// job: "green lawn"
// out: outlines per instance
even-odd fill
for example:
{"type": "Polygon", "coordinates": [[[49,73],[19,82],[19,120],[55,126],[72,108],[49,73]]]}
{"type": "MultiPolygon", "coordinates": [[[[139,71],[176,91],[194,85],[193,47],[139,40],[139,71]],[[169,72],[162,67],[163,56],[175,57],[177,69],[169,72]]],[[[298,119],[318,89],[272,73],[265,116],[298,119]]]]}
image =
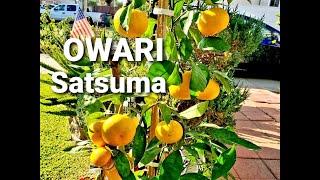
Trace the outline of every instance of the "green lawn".
{"type": "MultiPolygon", "coordinates": [[[[40,104],[40,169],[40,176],[42,179],[59,180],[77,180],[81,177],[84,176],[89,169],[89,153],[85,152],[86,153],[70,154],[62,150],[70,146],[76,144],[69,139],[71,135],[69,129],[68,119],[67,119],[70,112],[67,107],[63,106],[64,105],[47,106],[40,104]]],[[[63,95],[57,94],[52,91],[49,82],[50,84],[51,79],[49,75],[41,74],[40,79],[40,100],[42,101],[48,97],[65,97],[70,96],[65,94],[63,95]]]]}

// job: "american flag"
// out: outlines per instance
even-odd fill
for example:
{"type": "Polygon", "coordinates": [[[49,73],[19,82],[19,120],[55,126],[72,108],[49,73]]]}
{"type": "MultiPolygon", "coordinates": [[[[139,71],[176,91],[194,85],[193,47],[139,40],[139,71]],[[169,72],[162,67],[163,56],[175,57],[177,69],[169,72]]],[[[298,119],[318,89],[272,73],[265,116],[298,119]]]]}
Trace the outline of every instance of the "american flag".
{"type": "Polygon", "coordinates": [[[71,38],[78,38],[80,37],[83,41],[85,37],[87,37],[91,38],[95,36],[95,35],[92,29],[91,30],[91,26],[84,15],[80,7],[79,7],[77,11],[76,18],[75,18],[71,33],[71,38]]]}

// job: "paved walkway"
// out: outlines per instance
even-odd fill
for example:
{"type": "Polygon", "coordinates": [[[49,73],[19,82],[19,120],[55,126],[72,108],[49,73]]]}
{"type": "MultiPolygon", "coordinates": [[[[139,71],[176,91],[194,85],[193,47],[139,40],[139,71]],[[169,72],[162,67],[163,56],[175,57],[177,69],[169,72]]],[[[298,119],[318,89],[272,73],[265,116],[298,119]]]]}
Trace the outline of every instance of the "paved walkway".
{"type": "Polygon", "coordinates": [[[268,90],[273,92],[280,93],[280,81],[265,79],[261,79],[243,78],[235,78],[235,82],[240,84],[243,87],[253,88],[264,89],[268,90]]]}
{"type": "Polygon", "coordinates": [[[237,160],[231,172],[235,175],[236,179],[247,180],[273,180],[280,179],[280,95],[263,89],[250,89],[251,94],[242,107],[240,112],[236,113],[235,117],[237,124],[236,126],[238,135],[258,145],[262,148],[260,151],[252,151],[241,147],[237,147],[237,160]]]}

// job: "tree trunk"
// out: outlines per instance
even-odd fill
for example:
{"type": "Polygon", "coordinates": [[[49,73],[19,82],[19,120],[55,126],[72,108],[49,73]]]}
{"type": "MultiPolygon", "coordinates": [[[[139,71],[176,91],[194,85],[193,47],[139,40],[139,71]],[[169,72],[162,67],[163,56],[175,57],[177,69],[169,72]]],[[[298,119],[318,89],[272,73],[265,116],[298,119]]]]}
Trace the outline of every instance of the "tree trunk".
{"type": "MultiPolygon", "coordinates": [[[[157,20],[157,38],[165,38],[166,34],[166,28],[167,16],[162,14],[159,14],[157,20]]],[[[150,133],[149,141],[151,141],[154,136],[155,130],[156,127],[159,122],[159,109],[158,105],[155,105],[152,109],[152,111],[150,133]]],[[[169,3],[169,1],[167,0],[159,0],[158,2],[158,6],[159,8],[168,9],[169,3]]],[[[156,173],[154,168],[150,166],[148,168],[148,177],[150,178],[154,177],[156,173]]]]}

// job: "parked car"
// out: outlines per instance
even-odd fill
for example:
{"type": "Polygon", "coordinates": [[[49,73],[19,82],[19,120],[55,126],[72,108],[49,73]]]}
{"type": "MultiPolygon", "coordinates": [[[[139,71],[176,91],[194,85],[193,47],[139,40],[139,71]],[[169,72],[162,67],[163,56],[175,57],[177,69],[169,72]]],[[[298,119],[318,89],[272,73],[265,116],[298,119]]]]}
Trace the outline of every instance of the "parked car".
{"type": "Polygon", "coordinates": [[[260,43],[263,45],[278,47],[280,47],[280,31],[279,31],[276,29],[266,24],[265,25],[263,33],[264,37],[264,38],[262,42],[260,43]]]}
{"type": "MultiPolygon", "coordinates": [[[[280,47],[280,31],[273,27],[268,24],[264,23],[263,34],[264,38],[261,43],[263,45],[276,47],[280,47]]],[[[250,17],[245,15],[243,16],[248,20],[254,17],[250,17]]]]}
{"type": "MultiPolygon", "coordinates": [[[[245,61],[240,63],[236,69],[235,67],[234,77],[243,78],[248,78],[269,79],[276,80],[280,81],[281,70],[280,69],[280,31],[268,24],[267,25],[264,21],[263,36],[264,38],[259,45],[257,50],[250,55],[246,57],[245,61]]],[[[251,17],[245,16],[246,19],[253,18],[251,17]]]]}
{"type": "MultiPolygon", "coordinates": [[[[59,4],[50,9],[50,18],[57,20],[55,21],[60,21],[70,17],[72,20],[73,21],[76,15],[77,9],[79,8],[79,4],[59,4]]],[[[88,20],[91,25],[94,24],[98,23],[99,25],[101,24],[105,24],[107,23],[106,18],[106,13],[92,12],[87,11],[86,16],[88,20]]],[[[40,10],[40,14],[42,14],[44,12],[40,10]]]]}
{"type": "Polygon", "coordinates": [[[40,4],[40,14],[42,14],[46,9],[47,6],[49,8],[47,9],[52,9],[55,5],[56,7],[56,4],[40,4]]]}

